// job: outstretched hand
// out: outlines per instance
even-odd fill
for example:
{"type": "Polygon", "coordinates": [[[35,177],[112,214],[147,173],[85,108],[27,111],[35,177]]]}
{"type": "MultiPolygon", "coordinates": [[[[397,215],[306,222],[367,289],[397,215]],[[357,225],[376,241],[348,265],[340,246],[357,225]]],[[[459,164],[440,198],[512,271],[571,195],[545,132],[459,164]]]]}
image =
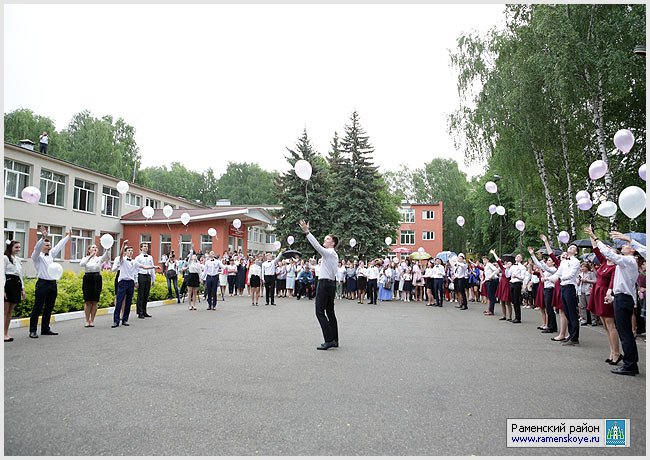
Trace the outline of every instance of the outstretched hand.
{"type": "Polygon", "coordinates": [[[546,236],[547,235],[541,234],[540,235],[540,239],[541,237],[542,241],[547,242],[548,240],[546,236]]]}
{"type": "Polygon", "coordinates": [[[301,219],[299,223],[299,225],[301,229],[305,234],[309,233],[309,222],[307,222],[301,219]]]}
{"type": "Polygon", "coordinates": [[[616,231],[612,231],[611,233],[610,231],[610,236],[612,239],[616,239],[625,241],[629,243],[632,241],[632,238],[620,232],[616,231]]]}
{"type": "Polygon", "coordinates": [[[528,252],[532,255],[534,255],[534,251],[535,252],[533,248],[532,247],[528,247],[528,252]]]}

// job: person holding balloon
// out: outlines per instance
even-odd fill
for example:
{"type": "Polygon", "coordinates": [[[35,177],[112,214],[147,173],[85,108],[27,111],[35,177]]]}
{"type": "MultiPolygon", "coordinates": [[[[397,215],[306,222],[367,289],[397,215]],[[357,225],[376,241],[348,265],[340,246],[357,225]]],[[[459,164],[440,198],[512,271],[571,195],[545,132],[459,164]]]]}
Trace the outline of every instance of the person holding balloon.
{"type": "Polygon", "coordinates": [[[62,273],[58,264],[54,264],[54,259],[63,249],[70,239],[70,230],[67,230],[63,239],[53,248],[49,239],[47,229],[41,225],[41,237],[35,246],[32,254],[32,258],[38,277],[35,289],[35,297],[34,306],[30,316],[29,338],[38,338],[37,332],[38,320],[42,311],[41,328],[41,335],[59,335],[53,331],[49,327],[51,316],[57,296],[57,279],[59,279],[62,273]]]}
{"type": "Polygon", "coordinates": [[[5,305],[4,312],[5,316],[4,321],[4,342],[12,342],[14,339],[8,335],[8,331],[12,315],[13,310],[18,303],[26,298],[23,279],[22,262],[18,255],[21,250],[21,242],[14,240],[10,240],[6,248],[4,255],[5,279],[5,291],[4,298],[5,305]]]}
{"type": "Polygon", "coordinates": [[[86,256],[80,260],[80,267],[85,268],[82,284],[82,289],[84,301],[85,323],[84,327],[94,327],[94,321],[98,306],[98,304],[102,289],[102,277],[101,275],[102,265],[110,260],[110,251],[105,249],[103,255],[99,257],[99,251],[97,245],[93,244],[88,248],[86,256]]]}

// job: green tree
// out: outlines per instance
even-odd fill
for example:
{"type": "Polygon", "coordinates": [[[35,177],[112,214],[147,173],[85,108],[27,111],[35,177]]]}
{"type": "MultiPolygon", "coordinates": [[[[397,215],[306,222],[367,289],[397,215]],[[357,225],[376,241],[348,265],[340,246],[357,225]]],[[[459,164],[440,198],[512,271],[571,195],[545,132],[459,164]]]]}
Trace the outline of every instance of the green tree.
{"type": "Polygon", "coordinates": [[[243,163],[229,162],[225,173],[218,179],[217,186],[217,195],[219,199],[229,199],[233,205],[273,205],[277,204],[277,198],[274,192],[274,182],[278,175],[276,172],[268,172],[260,168],[259,165],[252,163],[243,163]]]}
{"type": "Polygon", "coordinates": [[[155,184],[155,188],[160,191],[170,195],[184,198],[193,201],[202,202],[201,187],[203,179],[203,175],[195,171],[189,170],[179,162],[172,162],[169,168],[165,165],[145,168],[141,170],[142,178],[148,183],[155,184]]]}
{"type": "Polygon", "coordinates": [[[5,142],[16,144],[21,140],[28,139],[36,143],[36,149],[38,149],[40,136],[43,132],[47,132],[49,138],[48,151],[48,155],[56,156],[59,154],[60,146],[59,133],[56,131],[54,122],[50,118],[36,114],[28,109],[18,109],[4,115],[4,136],[5,142]]]}

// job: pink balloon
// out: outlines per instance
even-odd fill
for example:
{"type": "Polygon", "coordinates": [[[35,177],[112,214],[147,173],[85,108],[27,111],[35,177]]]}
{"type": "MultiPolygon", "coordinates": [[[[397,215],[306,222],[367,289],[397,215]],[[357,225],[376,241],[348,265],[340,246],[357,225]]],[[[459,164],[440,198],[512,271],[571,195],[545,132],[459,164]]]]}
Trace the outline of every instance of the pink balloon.
{"type": "Polygon", "coordinates": [[[41,197],[41,193],[39,189],[33,186],[29,186],[22,189],[21,195],[22,199],[26,202],[32,204],[39,202],[41,197]]]}
{"type": "Polygon", "coordinates": [[[615,133],[614,138],[614,143],[618,149],[622,152],[626,154],[630,151],[633,146],[635,141],[633,133],[627,129],[621,129],[615,133]]]}
{"type": "Polygon", "coordinates": [[[582,198],[584,199],[580,199],[577,203],[579,209],[583,211],[587,211],[588,210],[593,206],[593,202],[588,198],[582,198]]]}
{"type": "Polygon", "coordinates": [[[589,175],[592,180],[596,180],[602,178],[607,173],[608,169],[607,163],[601,160],[596,160],[590,165],[589,170],[589,175]]]}
{"type": "Polygon", "coordinates": [[[497,206],[493,204],[491,204],[488,209],[490,214],[493,215],[497,210],[497,206]]]}
{"type": "Polygon", "coordinates": [[[561,243],[565,244],[568,243],[570,236],[567,231],[561,231],[558,235],[558,239],[561,243]]]}
{"type": "Polygon", "coordinates": [[[485,190],[492,194],[493,194],[497,192],[497,187],[496,183],[492,181],[488,181],[485,185],[485,190]]]}

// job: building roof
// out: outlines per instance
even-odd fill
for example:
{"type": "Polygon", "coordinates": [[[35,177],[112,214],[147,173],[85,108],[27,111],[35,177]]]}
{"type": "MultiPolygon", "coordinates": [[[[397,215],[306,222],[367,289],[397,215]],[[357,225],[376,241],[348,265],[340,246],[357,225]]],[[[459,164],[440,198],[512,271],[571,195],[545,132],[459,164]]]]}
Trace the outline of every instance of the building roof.
{"type": "Polygon", "coordinates": [[[122,216],[120,222],[124,225],[132,225],[146,223],[148,224],[181,223],[181,214],[188,213],[192,221],[201,221],[217,219],[240,219],[243,225],[258,224],[261,222],[268,224],[273,224],[275,220],[271,214],[264,207],[256,206],[219,206],[219,207],[195,209],[174,209],[172,215],[168,218],[164,216],[162,208],[154,210],[154,215],[149,219],[145,218],[142,213],[142,209],[136,210],[122,216]]]}
{"type": "MultiPolygon", "coordinates": [[[[8,147],[12,148],[21,152],[30,154],[36,157],[41,157],[53,162],[62,164],[109,179],[114,180],[116,183],[122,180],[122,179],[78,165],[72,162],[47,155],[42,154],[33,150],[27,149],[15,144],[5,142],[5,148],[8,147]]],[[[172,198],[176,200],[182,201],[193,207],[203,208],[207,208],[209,207],[182,197],[170,195],[161,191],[149,188],[139,184],[127,181],[129,186],[133,186],[148,192],[154,193],[166,197],[172,198]]]]}

